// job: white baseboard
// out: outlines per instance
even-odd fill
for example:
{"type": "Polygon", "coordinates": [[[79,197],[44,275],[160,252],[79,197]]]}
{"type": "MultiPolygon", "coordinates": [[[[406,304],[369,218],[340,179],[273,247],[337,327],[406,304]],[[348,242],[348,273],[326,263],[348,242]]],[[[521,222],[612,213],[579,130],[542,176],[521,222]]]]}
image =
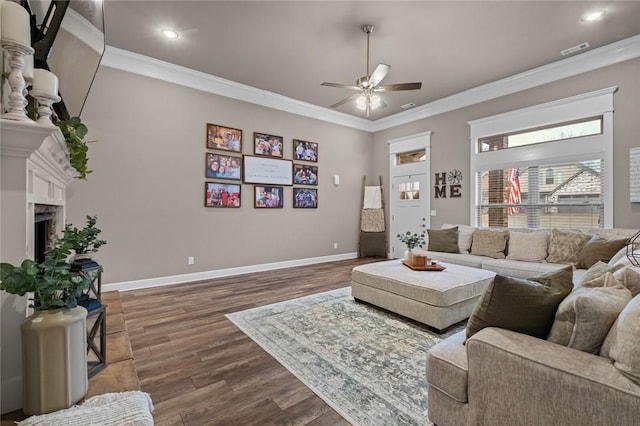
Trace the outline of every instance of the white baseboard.
{"type": "Polygon", "coordinates": [[[107,284],[102,285],[102,291],[125,291],[164,286],[183,283],[199,281],[236,275],[300,266],[343,260],[353,259],[358,257],[357,252],[334,255],[292,260],[264,264],[252,265],[193,273],[161,277],[107,284]]]}
{"type": "Polygon", "coordinates": [[[3,378],[1,382],[1,402],[0,400],[1,413],[3,414],[18,410],[23,407],[23,380],[21,374],[20,376],[12,377],[7,379],[3,378]]]}

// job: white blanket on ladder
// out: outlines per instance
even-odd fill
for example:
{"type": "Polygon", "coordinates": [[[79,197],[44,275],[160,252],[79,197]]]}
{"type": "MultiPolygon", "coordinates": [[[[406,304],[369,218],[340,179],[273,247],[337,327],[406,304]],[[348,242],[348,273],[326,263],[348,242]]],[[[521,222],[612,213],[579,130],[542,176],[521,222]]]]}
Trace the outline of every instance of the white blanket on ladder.
{"type": "Polygon", "coordinates": [[[364,200],[363,207],[365,209],[382,209],[382,203],[381,186],[365,186],[364,200]]]}

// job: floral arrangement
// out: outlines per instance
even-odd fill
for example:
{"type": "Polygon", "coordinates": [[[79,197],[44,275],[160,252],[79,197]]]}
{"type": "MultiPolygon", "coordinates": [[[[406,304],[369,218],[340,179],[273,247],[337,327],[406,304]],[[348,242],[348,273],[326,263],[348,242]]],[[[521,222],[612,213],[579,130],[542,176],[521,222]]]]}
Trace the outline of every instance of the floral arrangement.
{"type": "Polygon", "coordinates": [[[399,241],[407,245],[408,249],[411,250],[417,247],[422,247],[426,243],[425,239],[426,233],[426,227],[425,223],[426,219],[422,218],[423,223],[419,226],[424,229],[420,232],[416,232],[412,233],[409,231],[403,234],[396,234],[399,241]]]}

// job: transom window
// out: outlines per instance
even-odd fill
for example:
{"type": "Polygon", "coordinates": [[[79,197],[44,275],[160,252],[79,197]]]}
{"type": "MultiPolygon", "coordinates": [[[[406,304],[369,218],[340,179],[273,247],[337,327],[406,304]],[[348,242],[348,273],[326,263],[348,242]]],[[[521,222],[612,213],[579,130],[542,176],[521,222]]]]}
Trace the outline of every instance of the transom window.
{"type": "Polygon", "coordinates": [[[426,150],[421,150],[417,151],[410,152],[397,154],[396,159],[396,163],[397,165],[413,163],[422,162],[426,161],[426,150]]]}
{"type": "Polygon", "coordinates": [[[535,129],[529,129],[521,132],[487,137],[479,139],[479,152],[485,152],[511,148],[520,146],[567,139],[599,134],[602,134],[602,117],[597,117],[571,122],[553,125],[535,129]]]}

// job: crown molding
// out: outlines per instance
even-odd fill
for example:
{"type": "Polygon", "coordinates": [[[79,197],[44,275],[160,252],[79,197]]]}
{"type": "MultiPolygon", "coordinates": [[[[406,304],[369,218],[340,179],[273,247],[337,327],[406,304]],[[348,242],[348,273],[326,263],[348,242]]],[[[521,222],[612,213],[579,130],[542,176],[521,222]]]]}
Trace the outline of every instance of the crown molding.
{"type": "Polygon", "coordinates": [[[110,46],[107,46],[100,65],[164,81],[202,91],[242,101],[315,119],[362,130],[369,131],[370,121],[274,93],[177,65],[135,53],[110,46]]]}
{"type": "Polygon", "coordinates": [[[626,39],[565,59],[486,84],[419,106],[414,109],[376,120],[370,127],[370,131],[375,132],[476,104],[587,72],[625,61],[640,57],[640,34],[626,39]]]}
{"type": "Polygon", "coordinates": [[[117,48],[107,45],[101,65],[161,80],[202,91],[294,114],[370,132],[376,132],[430,117],[556,81],[590,71],[640,57],[640,34],[632,37],[571,57],[480,86],[416,107],[416,108],[373,121],[360,118],[260,89],[117,48]]]}

